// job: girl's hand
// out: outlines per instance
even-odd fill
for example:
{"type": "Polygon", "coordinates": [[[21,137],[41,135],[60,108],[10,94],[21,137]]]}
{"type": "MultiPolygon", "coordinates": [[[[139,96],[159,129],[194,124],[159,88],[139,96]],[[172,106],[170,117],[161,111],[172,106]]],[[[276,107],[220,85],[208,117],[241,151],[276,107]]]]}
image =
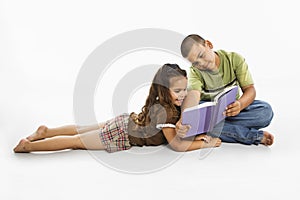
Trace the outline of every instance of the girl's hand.
{"type": "Polygon", "coordinates": [[[199,134],[201,135],[197,135],[194,139],[195,140],[201,140],[207,143],[209,143],[211,141],[212,137],[205,134],[199,134]]]}
{"type": "Polygon", "coordinates": [[[183,125],[181,119],[176,123],[176,127],[175,130],[177,135],[181,138],[183,138],[191,127],[190,125],[183,125]]]}

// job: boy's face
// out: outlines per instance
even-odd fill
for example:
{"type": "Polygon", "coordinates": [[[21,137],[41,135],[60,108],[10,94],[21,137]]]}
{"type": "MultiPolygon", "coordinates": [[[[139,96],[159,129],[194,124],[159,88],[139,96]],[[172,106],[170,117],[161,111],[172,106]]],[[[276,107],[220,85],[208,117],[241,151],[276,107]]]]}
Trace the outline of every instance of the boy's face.
{"type": "Polygon", "coordinates": [[[193,45],[191,49],[187,58],[192,64],[192,65],[200,70],[206,70],[211,71],[216,70],[215,58],[215,54],[214,52],[208,43],[206,41],[205,46],[198,44],[199,43],[193,45]]]}

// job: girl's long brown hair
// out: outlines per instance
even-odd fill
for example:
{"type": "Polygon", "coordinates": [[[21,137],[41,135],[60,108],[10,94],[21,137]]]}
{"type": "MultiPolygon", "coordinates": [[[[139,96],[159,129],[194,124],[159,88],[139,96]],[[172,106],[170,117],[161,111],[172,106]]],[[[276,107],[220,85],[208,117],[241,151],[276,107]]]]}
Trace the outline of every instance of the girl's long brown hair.
{"type": "Polygon", "coordinates": [[[170,84],[170,79],[174,77],[187,77],[187,75],[186,71],[182,69],[176,64],[165,64],[158,70],[154,77],[150,88],[149,93],[144,106],[142,107],[142,111],[138,115],[136,119],[135,120],[137,124],[144,126],[148,124],[149,124],[150,120],[149,111],[150,111],[150,107],[156,104],[160,104],[162,106],[167,110],[171,110],[175,116],[178,112],[175,106],[172,101],[171,95],[169,90],[170,84]]]}

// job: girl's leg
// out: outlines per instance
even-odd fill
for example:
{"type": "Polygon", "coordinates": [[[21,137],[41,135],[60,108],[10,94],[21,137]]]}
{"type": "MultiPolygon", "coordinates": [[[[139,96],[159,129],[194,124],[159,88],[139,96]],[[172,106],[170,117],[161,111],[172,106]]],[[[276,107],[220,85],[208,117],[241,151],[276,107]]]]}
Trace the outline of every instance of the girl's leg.
{"type": "Polygon", "coordinates": [[[89,126],[85,126],[79,127],[81,126],[70,125],[54,128],[49,128],[43,125],[38,128],[35,132],[26,138],[26,139],[30,141],[34,141],[38,140],[52,137],[62,135],[73,135],[85,133],[90,131],[99,129],[103,127],[105,123],[102,123],[98,124],[89,126]]]}
{"type": "Polygon", "coordinates": [[[68,136],[58,136],[50,138],[43,140],[34,141],[30,141],[27,139],[22,139],[19,143],[14,149],[14,152],[18,153],[22,152],[43,151],[52,151],[68,149],[84,149],[97,150],[101,150],[105,149],[105,147],[102,143],[99,136],[99,131],[97,130],[93,130],[95,131],[86,132],[86,133],[68,136]]]}

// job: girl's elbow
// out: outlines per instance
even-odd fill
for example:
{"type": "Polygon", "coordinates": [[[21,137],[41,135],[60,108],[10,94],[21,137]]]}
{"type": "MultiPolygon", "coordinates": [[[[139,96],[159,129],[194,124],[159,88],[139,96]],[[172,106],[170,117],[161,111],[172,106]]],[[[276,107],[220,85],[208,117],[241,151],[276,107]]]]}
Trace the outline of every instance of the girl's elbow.
{"type": "Polygon", "coordinates": [[[172,144],[174,145],[170,145],[172,149],[173,150],[177,152],[183,152],[187,151],[187,147],[186,149],[184,146],[176,144],[172,144]]]}

